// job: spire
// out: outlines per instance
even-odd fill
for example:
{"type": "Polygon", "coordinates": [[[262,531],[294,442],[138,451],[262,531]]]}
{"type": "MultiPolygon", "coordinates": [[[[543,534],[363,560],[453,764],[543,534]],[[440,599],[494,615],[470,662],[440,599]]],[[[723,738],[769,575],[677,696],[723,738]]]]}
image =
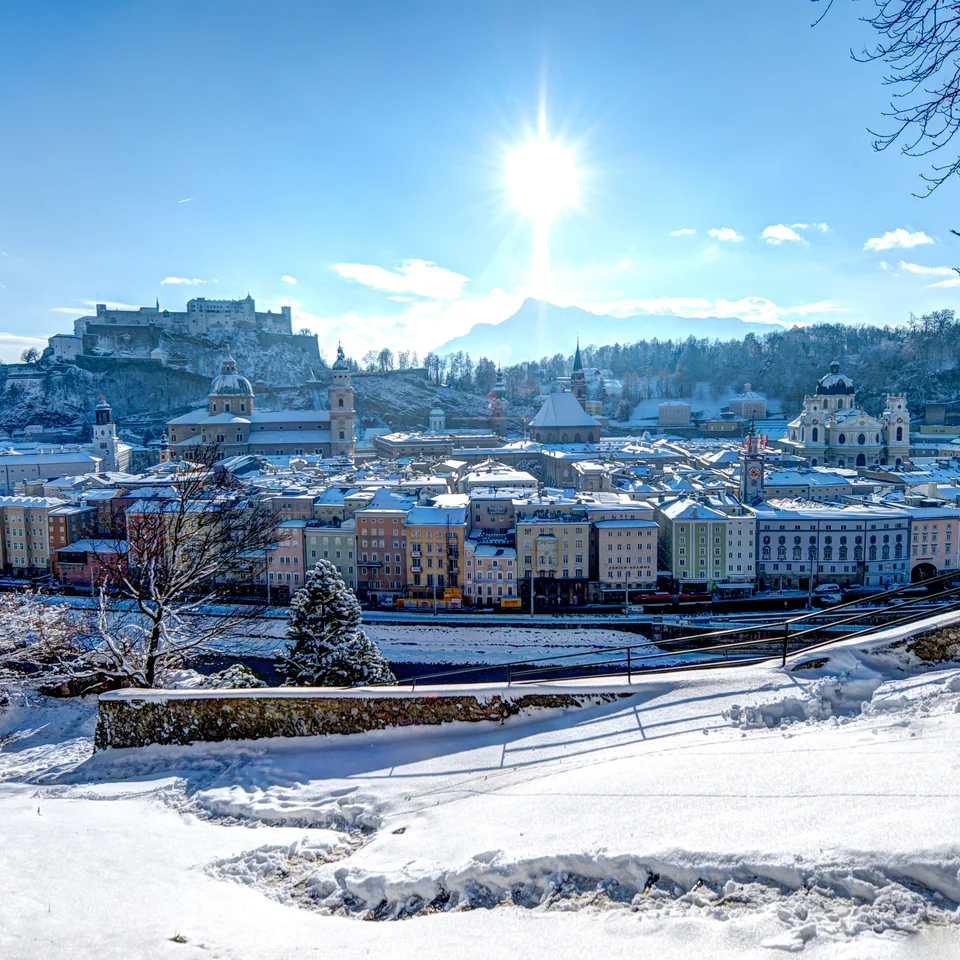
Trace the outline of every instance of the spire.
{"type": "Polygon", "coordinates": [[[582,370],[583,366],[579,343],[579,336],[577,336],[576,350],[573,365],[573,372],[575,373],[582,370]]]}
{"type": "Polygon", "coordinates": [[[156,309],[158,312],[160,308],[159,303],[159,299],[157,295],[156,302],[156,309]]]}

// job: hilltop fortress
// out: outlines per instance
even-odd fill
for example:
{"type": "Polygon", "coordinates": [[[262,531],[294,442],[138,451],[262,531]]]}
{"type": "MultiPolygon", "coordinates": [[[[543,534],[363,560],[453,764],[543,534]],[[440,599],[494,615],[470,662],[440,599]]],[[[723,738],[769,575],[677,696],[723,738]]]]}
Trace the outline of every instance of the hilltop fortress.
{"type": "Polygon", "coordinates": [[[161,348],[161,337],[165,334],[175,337],[201,338],[236,331],[258,332],[292,336],[291,307],[282,305],[279,313],[257,311],[252,297],[248,294],[243,300],[210,300],[200,297],[188,301],[186,311],[161,310],[158,299],[155,306],[136,309],[110,309],[107,304],[97,303],[95,315],[82,316],[74,320],[74,334],[57,334],[48,339],[55,360],[70,361],[82,356],[146,357],[175,362],[179,359],[161,348]]]}

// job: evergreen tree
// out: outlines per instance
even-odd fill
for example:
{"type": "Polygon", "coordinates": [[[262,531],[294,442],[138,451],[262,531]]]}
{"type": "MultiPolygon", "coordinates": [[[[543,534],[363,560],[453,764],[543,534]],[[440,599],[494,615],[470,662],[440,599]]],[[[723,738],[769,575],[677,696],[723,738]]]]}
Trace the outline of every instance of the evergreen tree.
{"type": "Polygon", "coordinates": [[[287,631],[288,645],[280,667],[290,686],[344,686],[388,682],[395,679],[376,644],[367,637],[361,627],[361,610],[359,604],[333,564],[326,560],[320,560],[315,568],[308,573],[304,585],[293,597],[287,631]]]}

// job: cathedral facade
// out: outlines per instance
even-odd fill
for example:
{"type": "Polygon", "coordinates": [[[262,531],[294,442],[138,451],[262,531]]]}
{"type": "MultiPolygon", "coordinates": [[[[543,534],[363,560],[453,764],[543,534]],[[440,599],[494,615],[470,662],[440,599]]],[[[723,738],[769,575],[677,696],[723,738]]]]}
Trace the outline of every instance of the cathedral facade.
{"type": "Polygon", "coordinates": [[[251,382],[239,373],[235,359],[228,355],[223,362],[220,375],[212,381],[206,409],[195,411],[167,422],[169,457],[187,459],[199,449],[215,445],[222,457],[250,454],[269,456],[316,455],[324,457],[353,456],[355,448],[354,433],[355,420],[354,397],[350,374],[342,349],[338,347],[338,357],[332,368],[333,381],[328,390],[330,410],[255,411],[256,400],[251,382]]]}
{"type": "Polygon", "coordinates": [[[827,466],[845,468],[886,466],[895,470],[909,464],[910,447],[909,416],[905,395],[887,394],[884,411],[878,419],[870,415],[857,405],[853,380],[840,372],[840,364],[835,359],[830,366],[830,372],[818,382],[814,395],[805,397],[802,412],[788,424],[786,438],[779,442],[783,450],[803,458],[812,466],[827,466]]]}

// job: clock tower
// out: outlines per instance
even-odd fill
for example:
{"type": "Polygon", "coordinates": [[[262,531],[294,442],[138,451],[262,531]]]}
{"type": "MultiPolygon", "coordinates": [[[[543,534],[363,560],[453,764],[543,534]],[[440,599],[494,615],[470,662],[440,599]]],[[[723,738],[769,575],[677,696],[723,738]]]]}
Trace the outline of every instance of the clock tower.
{"type": "Polygon", "coordinates": [[[740,474],[739,495],[742,503],[747,504],[763,499],[764,477],[764,460],[763,449],[765,445],[765,437],[756,437],[751,433],[746,438],[740,457],[740,474]]]}

